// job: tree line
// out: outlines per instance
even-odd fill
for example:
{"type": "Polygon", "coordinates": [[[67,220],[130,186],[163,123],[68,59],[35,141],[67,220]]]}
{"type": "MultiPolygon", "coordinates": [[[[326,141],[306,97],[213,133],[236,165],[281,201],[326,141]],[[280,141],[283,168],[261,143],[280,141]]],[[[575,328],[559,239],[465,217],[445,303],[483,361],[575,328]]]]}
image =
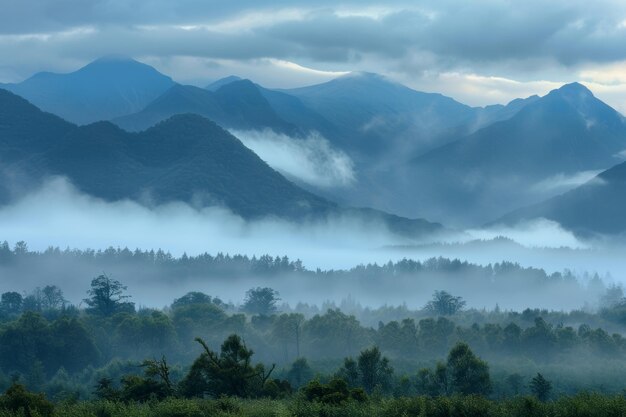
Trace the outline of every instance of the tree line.
{"type": "MultiPolygon", "coordinates": [[[[360,395],[355,389],[363,389],[365,394],[438,396],[459,393],[504,396],[530,391],[530,370],[548,369],[560,394],[573,393],[586,382],[582,377],[567,375],[567,364],[577,361],[612,367],[597,376],[598,386],[615,393],[625,388],[617,375],[626,368],[626,340],[622,335],[581,323],[576,327],[552,322],[563,317],[559,312],[552,316],[533,309],[522,312],[490,312],[467,309],[462,298],[439,290],[423,308],[421,319],[393,320],[369,327],[361,324],[357,318],[338,309],[331,309],[308,317],[298,311],[281,311],[280,294],[270,288],[251,288],[240,306],[225,303],[219,298],[196,291],[174,300],[166,309],[137,309],[122,282],[101,274],[92,281],[81,308],[68,304],[58,286],[47,286],[23,297],[18,292],[6,292],[0,298],[1,323],[0,330],[0,386],[9,387],[12,381],[19,381],[31,389],[44,391],[54,397],[75,396],[91,399],[95,394],[83,387],[98,385],[101,397],[122,400],[137,395],[169,397],[174,391],[188,395],[195,389],[197,396],[220,395],[213,374],[236,375],[249,380],[249,384],[225,382],[219,386],[236,386],[243,390],[232,395],[243,396],[249,390],[259,396],[280,397],[315,380],[320,385],[311,387],[311,396],[325,396],[330,384],[350,398],[360,395]],[[482,376],[463,387],[450,378],[463,378],[464,373],[455,371],[458,362],[472,367],[466,375],[482,376]],[[484,359],[494,363],[498,372],[488,378],[484,359]],[[459,324],[472,318],[481,320],[468,326],[459,324]],[[440,362],[443,352],[450,352],[447,362],[440,362]],[[139,368],[147,372],[143,376],[136,373],[139,368]],[[259,362],[253,365],[252,351],[259,362]],[[489,323],[491,316],[500,322],[489,323]],[[524,364],[522,373],[516,363],[524,364]]],[[[621,309],[623,295],[616,286],[606,293],[607,301],[621,309]]],[[[539,379],[536,386],[548,386],[539,379]]]]}

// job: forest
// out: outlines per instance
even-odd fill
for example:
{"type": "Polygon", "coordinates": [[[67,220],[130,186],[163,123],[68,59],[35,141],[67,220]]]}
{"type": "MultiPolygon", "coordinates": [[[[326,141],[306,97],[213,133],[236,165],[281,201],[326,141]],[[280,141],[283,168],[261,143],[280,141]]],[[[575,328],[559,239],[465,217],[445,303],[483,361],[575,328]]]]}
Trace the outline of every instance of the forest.
{"type": "Polygon", "coordinates": [[[280,292],[268,286],[247,288],[239,303],[223,300],[219,295],[192,290],[161,308],[142,307],[121,279],[102,273],[85,279],[89,287],[79,302],[69,302],[61,287],[52,282],[28,291],[4,291],[0,297],[0,406],[6,415],[149,416],[260,415],[540,415],[623,415],[626,411],[625,381],[626,367],[626,299],[620,286],[605,284],[597,275],[584,284],[574,274],[551,274],[509,263],[482,267],[458,261],[439,259],[361,266],[345,271],[310,271],[285,257],[208,255],[175,257],[165,253],[112,249],[105,251],[30,251],[22,242],[11,248],[0,244],[0,266],[59,257],[76,257],[91,262],[101,259],[159,265],[171,271],[178,269],[229,276],[234,280],[241,273],[276,275],[283,273],[310,275],[322,285],[329,276],[335,279],[362,279],[447,269],[469,277],[489,277],[490,282],[506,281],[505,271],[515,270],[539,287],[557,282],[597,296],[594,304],[567,311],[532,308],[517,310],[501,308],[494,298],[492,309],[470,307],[462,296],[436,289],[419,309],[403,306],[362,307],[356,299],[316,304],[283,302],[280,292]]]}
{"type": "MultiPolygon", "coordinates": [[[[310,303],[310,313],[326,311],[325,303],[330,302],[338,305],[352,299],[365,306],[376,307],[406,305],[410,309],[419,309],[427,302],[434,291],[445,290],[464,297],[469,307],[494,309],[497,303],[502,308],[522,311],[527,308],[573,310],[588,305],[595,308],[605,288],[615,280],[607,272],[600,275],[593,271],[550,271],[509,261],[490,263],[475,263],[457,258],[433,257],[414,259],[391,254],[396,259],[382,263],[368,262],[341,269],[307,268],[300,259],[264,254],[256,256],[222,253],[173,254],[162,250],[147,250],[112,247],[101,250],[49,247],[42,251],[30,249],[26,242],[20,241],[11,247],[7,242],[0,242],[0,272],[5,276],[0,290],[30,291],[43,283],[63,283],[66,296],[76,304],[83,299],[89,277],[103,271],[125,283],[131,290],[137,305],[161,308],[187,292],[202,291],[217,295],[225,301],[241,302],[246,291],[254,286],[270,287],[280,292],[282,302],[294,306],[300,303],[310,303]]],[[[510,242],[505,238],[477,242],[477,246],[491,251],[510,242]]],[[[377,325],[380,318],[359,315],[367,325],[377,325]]],[[[402,311],[395,315],[384,317],[383,321],[404,319],[407,312],[402,311]]],[[[348,312],[357,313],[355,305],[348,312]]],[[[572,252],[572,257],[583,256],[572,252]]]]}
{"type": "Polygon", "coordinates": [[[626,1],[515,0],[466,1],[348,0],[275,1],[144,0],[0,0],[0,219],[0,417],[626,417],[626,47],[626,1]]]}

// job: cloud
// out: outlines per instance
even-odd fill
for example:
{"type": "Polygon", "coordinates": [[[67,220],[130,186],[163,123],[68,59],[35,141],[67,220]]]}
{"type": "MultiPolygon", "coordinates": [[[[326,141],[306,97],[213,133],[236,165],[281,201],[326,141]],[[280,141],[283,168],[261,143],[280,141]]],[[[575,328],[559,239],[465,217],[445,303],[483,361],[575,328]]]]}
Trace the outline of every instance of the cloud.
{"type": "Polygon", "coordinates": [[[272,167],[289,177],[317,187],[343,187],[351,185],[355,180],[354,164],[347,154],[341,151],[333,148],[327,140],[316,132],[309,133],[305,138],[294,138],[268,130],[262,131],[230,131],[241,141],[272,167]]]}
{"type": "Polygon", "coordinates": [[[534,80],[524,82],[503,77],[487,76],[474,73],[452,72],[437,72],[429,71],[415,76],[405,75],[401,73],[395,75],[409,86],[418,90],[433,92],[439,92],[445,95],[451,96],[460,101],[470,105],[481,106],[498,103],[505,104],[516,98],[524,98],[534,95],[544,95],[554,89],[561,87],[564,83],[546,80],[534,80]]]}
{"type": "Polygon", "coordinates": [[[183,0],[175,2],[160,0],[64,0],[53,7],[45,0],[25,0],[5,3],[0,19],[0,56],[9,57],[0,68],[0,81],[18,81],[39,70],[70,71],[104,54],[118,53],[141,58],[167,71],[178,81],[203,83],[233,73],[275,87],[289,87],[328,80],[335,73],[356,70],[384,73],[424,91],[440,91],[472,105],[503,103],[517,97],[543,93],[559,84],[582,79],[604,100],[626,112],[626,80],[621,76],[626,56],[626,3],[614,0],[601,0],[592,4],[581,0],[530,1],[492,0],[465,3],[452,0],[426,0],[418,4],[405,0],[394,0],[390,2],[345,0],[339,3],[325,0],[260,2],[247,0],[227,2],[183,0]]]}
{"type": "Polygon", "coordinates": [[[534,248],[559,248],[564,247],[578,249],[589,248],[588,244],[575,237],[573,233],[564,229],[556,222],[545,219],[536,219],[530,221],[522,222],[513,226],[507,226],[497,225],[482,229],[476,229],[468,230],[467,233],[474,238],[486,240],[501,237],[505,237],[527,247],[534,248]]]}
{"type": "Polygon", "coordinates": [[[604,170],[594,170],[590,171],[583,171],[568,175],[564,174],[559,174],[545,179],[535,184],[531,188],[531,190],[542,193],[548,193],[552,194],[561,193],[587,183],[593,180],[595,184],[602,184],[603,180],[597,177],[604,170]]]}
{"type": "MultiPolygon", "coordinates": [[[[272,219],[247,222],[222,207],[210,207],[199,210],[180,202],[150,208],[131,201],[108,202],[82,194],[64,180],[57,177],[41,188],[9,205],[0,207],[0,241],[7,240],[12,244],[24,239],[32,250],[44,250],[51,246],[85,249],[105,249],[110,246],[124,248],[163,249],[175,255],[209,253],[285,256],[302,261],[310,269],[347,269],[362,264],[398,261],[406,257],[422,260],[440,256],[486,264],[507,260],[535,267],[544,267],[550,272],[571,268],[580,271],[610,271],[617,276],[626,268],[621,245],[610,245],[610,252],[591,249],[554,223],[543,220],[521,224],[515,227],[498,227],[468,231],[463,239],[489,239],[505,235],[531,248],[499,242],[486,242],[476,245],[439,244],[426,242],[417,246],[407,246],[410,242],[392,235],[379,225],[356,218],[339,217],[317,222],[294,223],[272,219]],[[567,246],[581,249],[547,250],[542,248],[567,246]]],[[[229,299],[240,299],[247,289],[259,285],[277,288],[284,299],[294,303],[301,300],[319,303],[329,299],[339,300],[349,294],[370,305],[415,303],[415,294],[429,294],[442,287],[442,274],[435,274],[432,279],[410,279],[384,289],[368,280],[337,280],[329,285],[321,285],[317,277],[307,281],[258,276],[188,276],[132,263],[85,263],[77,256],[74,261],[54,262],[0,266],[2,290],[31,290],[36,286],[59,284],[71,299],[78,301],[84,296],[90,278],[104,271],[128,285],[134,301],[153,306],[163,305],[189,291],[203,291],[229,299]]],[[[456,275],[446,285],[470,296],[474,302],[497,299],[503,305],[517,305],[520,295],[499,292],[478,296],[472,283],[462,283],[456,275]]],[[[545,295],[547,305],[554,305],[554,294],[545,295]]],[[[569,309],[581,305],[576,301],[569,309]]]]}
{"type": "Polygon", "coordinates": [[[350,267],[362,262],[389,260],[387,254],[376,254],[376,250],[385,246],[406,243],[406,239],[391,235],[383,225],[355,217],[334,217],[321,221],[304,222],[299,224],[276,219],[267,219],[248,222],[223,207],[213,206],[199,210],[185,203],[172,203],[150,208],[133,201],[108,202],[80,193],[63,178],[53,178],[40,188],[9,205],[0,207],[0,238],[14,243],[23,239],[34,249],[43,250],[50,246],[85,248],[125,247],[155,249],[162,248],[176,254],[221,253],[256,255],[270,254],[302,259],[308,267],[335,268],[350,267]]]}
{"type": "MultiPolygon", "coordinates": [[[[213,1],[199,2],[189,0],[177,2],[138,0],[81,1],[67,0],[51,9],[44,0],[25,0],[4,5],[0,26],[3,34],[52,34],[86,26],[95,28],[107,39],[106,33],[125,31],[130,42],[147,34],[154,35],[157,39],[172,36],[182,52],[186,50],[183,33],[194,39],[204,39],[206,50],[198,56],[224,58],[228,48],[249,58],[257,57],[255,51],[265,52],[267,44],[271,44],[266,57],[280,58],[301,57],[341,60],[370,53],[383,57],[403,58],[416,51],[428,51],[436,55],[440,67],[534,58],[551,59],[566,65],[592,61],[607,62],[626,57],[626,53],[621,46],[626,38],[623,22],[626,17],[626,5],[610,0],[592,4],[580,1],[559,0],[548,3],[538,0],[523,2],[486,0],[477,4],[430,0],[420,3],[419,8],[409,1],[374,2],[345,1],[340,4],[323,0],[312,2],[274,2],[267,4],[260,2],[236,1],[226,6],[213,1]],[[219,46],[217,34],[223,35],[227,48],[223,48],[221,56],[215,51],[219,46]],[[245,38],[248,42],[231,42],[245,38]]],[[[122,42],[113,47],[126,48],[122,42]]],[[[83,43],[90,43],[90,38],[84,38],[83,43]]]]}
{"type": "MultiPolygon", "coordinates": [[[[335,268],[351,267],[362,262],[385,262],[391,259],[401,259],[404,255],[395,255],[379,249],[410,243],[407,239],[392,235],[381,225],[355,217],[334,217],[321,221],[297,223],[270,218],[248,222],[223,207],[216,206],[198,209],[184,203],[174,203],[148,207],[129,200],[109,202],[80,193],[63,178],[52,178],[38,189],[8,205],[0,206],[0,239],[12,242],[27,241],[32,248],[42,250],[50,246],[85,248],[123,247],[149,249],[163,248],[176,255],[208,252],[237,253],[252,255],[274,254],[302,259],[308,267],[335,268]]],[[[463,236],[450,240],[485,239],[506,236],[523,245],[534,247],[584,247],[582,243],[555,223],[547,220],[539,220],[512,227],[497,227],[467,231],[463,236]]]]}

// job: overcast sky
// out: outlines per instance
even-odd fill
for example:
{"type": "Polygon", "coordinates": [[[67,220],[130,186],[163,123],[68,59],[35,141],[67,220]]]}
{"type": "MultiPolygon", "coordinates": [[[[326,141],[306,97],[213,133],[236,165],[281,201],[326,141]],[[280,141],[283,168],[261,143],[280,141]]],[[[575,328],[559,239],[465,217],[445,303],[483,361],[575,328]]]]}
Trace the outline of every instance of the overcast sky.
{"type": "Polygon", "coordinates": [[[41,70],[62,72],[74,70],[103,54],[124,54],[150,64],[181,82],[200,84],[231,74],[252,79],[269,87],[289,87],[325,81],[347,71],[367,71],[381,73],[419,90],[441,92],[473,106],[506,102],[515,97],[542,94],[566,82],[582,81],[601,98],[626,114],[626,1],[622,0],[437,0],[409,1],[241,0],[0,0],[0,81],[15,83],[41,70]]]}

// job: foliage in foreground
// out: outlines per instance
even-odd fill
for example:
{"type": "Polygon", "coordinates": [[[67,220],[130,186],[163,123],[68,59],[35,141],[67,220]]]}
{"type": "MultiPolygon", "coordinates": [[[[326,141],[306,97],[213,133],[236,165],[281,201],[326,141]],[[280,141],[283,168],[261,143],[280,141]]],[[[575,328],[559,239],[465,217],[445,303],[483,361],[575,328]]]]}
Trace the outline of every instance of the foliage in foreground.
{"type": "Polygon", "coordinates": [[[561,398],[554,402],[543,403],[532,397],[518,397],[503,401],[491,401],[478,396],[430,397],[405,397],[393,399],[379,399],[373,398],[348,400],[339,404],[310,401],[299,395],[288,399],[276,400],[263,399],[259,400],[248,400],[232,398],[223,398],[214,400],[198,399],[169,399],[160,402],[154,401],[140,404],[115,402],[103,400],[57,405],[51,414],[24,414],[24,412],[7,409],[0,410],[0,417],[18,417],[41,415],[49,415],[53,417],[101,417],[246,417],[283,416],[314,417],[318,416],[333,417],[398,417],[409,416],[432,417],[453,417],[457,416],[478,417],[623,417],[626,413],[626,397],[583,393],[575,396],[561,398]]]}

